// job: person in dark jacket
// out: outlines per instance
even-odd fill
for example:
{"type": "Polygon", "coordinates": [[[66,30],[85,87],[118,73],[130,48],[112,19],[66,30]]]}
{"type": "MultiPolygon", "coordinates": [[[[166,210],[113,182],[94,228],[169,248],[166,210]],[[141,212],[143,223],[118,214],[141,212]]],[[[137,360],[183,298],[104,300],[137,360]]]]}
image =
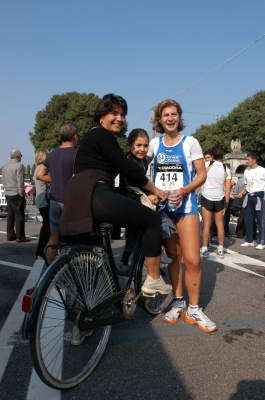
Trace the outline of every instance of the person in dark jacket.
{"type": "MultiPolygon", "coordinates": [[[[113,94],[109,94],[104,96],[96,108],[93,119],[94,128],[85,133],[77,151],[74,170],[75,175],[69,180],[66,188],[63,213],[60,222],[60,231],[62,235],[76,235],[91,231],[93,227],[93,221],[100,222],[106,222],[124,227],[139,228],[142,232],[142,247],[145,258],[148,274],[142,287],[143,291],[150,294],[161,293],[166,294],[172,292],[172,286],[165,283],[160,273],[161,236],[160,217],[156,212],[133,200],[116,193],[114,187],[114,180],[117,175],[122,173],[129,178],[133,185],[143,188],[151,192],[161,200],[165,200],[167,196],[165,192],[157,188],[145,175],[141,170],[128,160],[115,139],[115,135],[121,132],[126,122],[127,108],[127,102],[121,97],[113,94]]],[[[83,342],[86,332],[82,332],[76,327],[71,343],[77,345],[83,342]]]]}

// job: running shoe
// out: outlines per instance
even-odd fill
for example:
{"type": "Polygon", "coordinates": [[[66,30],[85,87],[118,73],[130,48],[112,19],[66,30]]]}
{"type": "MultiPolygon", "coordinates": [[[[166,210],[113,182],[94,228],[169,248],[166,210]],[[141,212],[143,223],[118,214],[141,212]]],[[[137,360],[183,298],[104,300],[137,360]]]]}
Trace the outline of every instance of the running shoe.
{"type": "Polygon", "coordinates": [[[161,254],[161,258],[160,262],[163,264],[170,264],[174,261],[170,258],[168,257],[167,256],[166,254],[162,252],[161,254]]]}
{"type": "Polygon", "coordinates": [[[259,243],[256,247],[256,249],[261,250],[263,250],[265,247],[264,245],[260,244],[259,243]]]}
{"type": "Polygon", "coordinates": [[[224,251],[222,250],[218,250],[214,253],[216,254],[218,258],[223,259],[224,257],[224,251]]]}
{"type": "Polygon", "coordinates": [[[71,342],[72,345],[75,346],[81,345],[85,340],[86,337],[90,337],[93,333],[93,330],[84,331],[80,331],[80,330],[76,324],[73,328],[71,342]]]}
{"type": "Polygon", "coordinates": [[[250,242],[245,242],[240,245],[242,247],[254,247],[254,242],[248,243],[250,242]]]}
{"type": "Polygon", "coordinates": [[[203,250],[205,251],[201,251],[201,257],[204,258],[208,258],[210,254],[209,254],[208,250],[203,250]]]}
{"type": "Polygon", "coordinates": [[[185,315],[185,321],[188,323],[193,324],[197,324],[197,325],[202,331],[207,332],[212,332],[217,330],[218,329],[214,322],[209,319],[203,312],[201,308],[197,308],[195,312],[190,309],[190,307],[188,307],[188,309],[185,315]]]}
{"type": "Polygon", "coordinates": [[[175,300],[172,305],[172,306],[171,310],[166,313],[163,319],[164,321],[168,323],[172,323],[172,324],[177,322],[180,316],[184,316],[186,313],[186,304],[185,300],[175,300]]]}
{"type": "Polygon", "coordinates": [[[147,275],[147,277],[141,289],[144,292],[148,294],[154,294],[158,293],[163,294],[169,294],[171,291],[172,293],[172,286],[168,284],[166,284],[161,276],[160,277],[159,279],[153,279],[151,276],[147,275]]]}

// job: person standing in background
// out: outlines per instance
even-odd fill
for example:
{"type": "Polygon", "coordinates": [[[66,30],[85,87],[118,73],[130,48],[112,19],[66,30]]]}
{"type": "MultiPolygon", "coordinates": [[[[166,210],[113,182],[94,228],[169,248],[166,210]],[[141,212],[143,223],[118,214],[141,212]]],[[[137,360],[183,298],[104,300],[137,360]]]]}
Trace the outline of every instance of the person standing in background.
{"type": "Polygon", "coordinates": [[[203,153],[203,154],[205,162],[212,161],[213,161],[212,151],[210,150],[208,150],[203,153]]]}
{"type": "Polygon", "coordinates": [[[7,203],[7,241],[12,241],[16,240],[17,243],[29,242],[29,240],[25,235],[25,214],[24,216],[26,202],[25,202],[24,179],[24,167],[21,163],[22,154],[19,150],[15,149],[10,152],[11,160],[3,166],[2,170],[2,174],[3,184],[5,191],[5,195],[7,203]],[[14,229],[14,225],[16,225],[16,232],[14,229]]]}
{"type": "Polygon", "coordinates": [[[224,226],[224,216],[230,200],[230,193],[231,171],[223,163],[223,147],[217,144],[212,150],[213,157],[214,161],[206,163],[207,178],[201,189],[201,198],[202,216],[203,224],[202,243],[201,256],[205,258],[209,257],[208,244],[212,219],[212,214],[214,214],[218,237],[218,248],[216,252],[217,257],[224,258],[224,251],[223,249],[225,233],[224,226]]]}
{"type": "MultiPolygon", "coordinates": [[[[51,184],[50,199],[50,212],[49,216],[50,222],[50,237],[47,245],[57,244],[59,241],[59,223],[63,208],[64,194],[67,182],[72,177],[76,152],[75,146],[77,145],[78,139],[78,129],[76,125],[72,123],[65,123],[60,126],[59,134],[62,141],[61,146],[51,151],[41,165],[37,175],[37,179],[51,184]]],[[[46,259],[49,264],[52,262],[56,254],[56,250],[49,247],[46,252],[46,259]]]]}
{"type": "Polygon", "coordinates": [[[253,223],[256,216],[259,230],[259,242],[255,249],[261,250],[265,248],[262,219],[263,218],[264,204],[265,175],[265,168],[258,165],[258,156],[256,152],[252,152],[247,155],[246,161],[247,167],[244,173],[244,185],[236,197],[241,198],[246,190],[246,193],[243,205],[244,211],[244,218],[246,233],[246,237],[245,242],[240,245],[243,247],[254,247],[253,235],[254,237],[253,228],[253,223]]]}
{"type": "Polygon", "coordinates": [[[44,249],[47,244],[50,237],[50,232],[49,213],[50,209],[48,195],[48,183],[37,179],[37,176],[41,165],[46,158],[49,152],[45,149],[38,149],[35,154],[35,163],[37,167],[34,174],[34,179],[36,190],[36,206],[39,210],[40,214],[42,218],[42,226],[40,232],[39,239],[36,252],[36,260],[39,256],[45,259],[44,249]]]}

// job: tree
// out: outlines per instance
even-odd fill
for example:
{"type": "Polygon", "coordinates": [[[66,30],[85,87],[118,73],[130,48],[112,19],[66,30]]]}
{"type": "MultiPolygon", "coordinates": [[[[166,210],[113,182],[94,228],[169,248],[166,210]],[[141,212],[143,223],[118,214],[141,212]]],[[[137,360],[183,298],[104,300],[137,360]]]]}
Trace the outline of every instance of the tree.
{"type": "Polygon", "coordinates": [[[203,125],[198,129],[196,131],[194,135],[199,141],[204,151],[211,148],[216,144],[222,144],[225,152],[231,152],[230,144],[232,139],[241,139],[241,150],[244,152],[254,151],[259,153],[262,161],[265,162],[265,91],[259,91],[254,95],[246,99],[230,112],[227,117],[222,116],[216,123],[209,125],[203,125]]]}
{"type": "Polygon", "coordinates": [[[30,164],[28,164],[26,168],[26,178],[30,180],[31,180],[31,172],[30,174],[31,170],[30,164]]]}
{"type": "Polygon", "coordinates": [[[80,137],[92,126],[92,120],[94,111],[101,98],[92,93],[88,94],[85,93],[69,92],[61,95],[53,95],[44,110],[38,111],[36,115],[36,122],[34,126],[34,132],[29,132],[30,140],[36,150],[40,148],[45,148],[49,150],[59,146],[61,143],[58,133],[61,124],[65,122],[72,122],[76,124],[78,128],[80,137]]]}
{"type": "MultiPolygon", "coordinates": [[[[29,132],[30,140],[36,150],[42,148],[50,150],[61,145],[59,134],[58,136],[60,125],[66,122],[72,122],[77,125],[80,137],[82,137],[86,131],[92,127],[94,111],[100,100],[98,96],[92,93],[88,94],[75,92],[70,92],[60,95],[53,95],[44,109],[37,112],[35,120],[34,132],[29,132]]],[[[126,148],[125,142],[126,136],[125,137],[126,128],[117,137],[119,144],[123,150],[126,148]]]]}
{"type": "Polygon", "coordinates": [[[36,168],[36,164],[33,164],[31,171],[31,173],[32,179],[34,176],[34,175],[36,168]]]}

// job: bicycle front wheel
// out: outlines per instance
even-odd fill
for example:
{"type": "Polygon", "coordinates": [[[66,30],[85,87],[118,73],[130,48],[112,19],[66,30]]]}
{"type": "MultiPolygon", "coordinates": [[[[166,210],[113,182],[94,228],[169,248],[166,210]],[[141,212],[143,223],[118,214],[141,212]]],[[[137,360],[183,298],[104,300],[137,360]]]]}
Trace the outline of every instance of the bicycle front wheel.
{"type": "Polygon", "coordinates": [[[84,298],[87,308],[92,308],[117,291],[109,267],[103,261],[100,255],[91,251],[82,251],[75,254],[70,259],[60,264],[58,259],[58,268],[49,284],[43,292],[36,325],[35,336],[30,343],[32,359],[36,372],[45,384],[56,389],[67,389],[77,385],[89,376],[98,363],[103,354],[109,338],[111,327],[107,326],[94,329],[92,336],[87,338],[82,345],[72,346],[71,341],[74,326],[78,324],[76,320],[79,313],[84,307],[84,298]]]}
{"type": "MultiPolygon", "coordinates": [[[[171,301],[173,296],[172,293],[166,294],[166,295],[158,293],[154,295],[148,295],[144,293],[140,299],[140,304],[148,313],[152,315],[156,315],[164,311],[171,301]]],[[[147,269],[144,261],[142,267],[138,271],[135,281],[135,287],[136,293],[139,293],[144,282],[147,276],[147,269]]],[[[171,283],[168,271],[168,265],[160,264],[161,275],[166,283],[171,284],[171,283]]]]}

